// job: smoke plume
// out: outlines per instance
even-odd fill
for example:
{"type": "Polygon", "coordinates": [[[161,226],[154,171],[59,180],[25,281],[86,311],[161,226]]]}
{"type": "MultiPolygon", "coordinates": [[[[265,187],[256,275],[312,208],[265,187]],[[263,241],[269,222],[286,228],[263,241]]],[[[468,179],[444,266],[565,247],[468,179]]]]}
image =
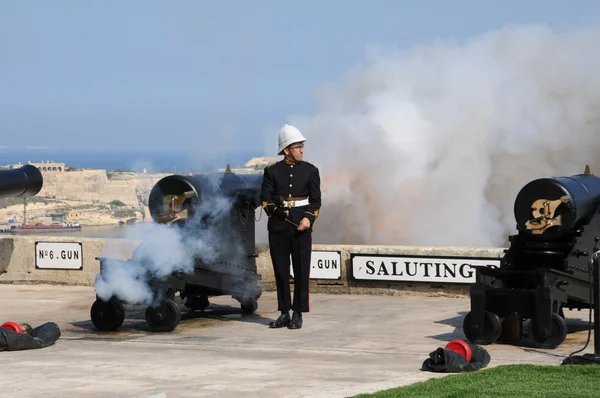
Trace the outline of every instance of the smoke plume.
{"type": "MultiPolygon", "coordinates": [[[[211,186],[206,187],[200,203],[194,210],[194,216],[181,226],[150,223],[139,225],[134,228],[128,228],[124,239],[140,242],[129,261],[125,262],[112,259],[106,261],[103,270],[96,277],[95,286],[98,297],[106,301],[113,296],[128,303],[150,305],[157,299],[149,286],[151,280],[164,278],[175,272],[194,273],[195,258],[218,267],[222,264],[239,264],[244,258],[243,248],[226,221],[234,204],[235,198],[224,196],[219,190],[220,177],[217,173],[214,180],[210,181],[211,186]]],[[[103,256],[116,258],[112,247],[108,246],[103,256]]],[[[229,272],[235,271],[232,267],[229,272]]]]}
{"type": "Polygon", "coordinates": [[[305,159],[317,165],[322,174],[323,206],[315,228],[315,242],[330,243],[404,245],[504,246],[508,234],[516,232],[513,210],[514,199],[520,188],[531,179],[582,173],[587,163],[593,172],[600,173],[599,141],[600,117],[600,54],[596,51],[600,36],[600,28],[588,28],[559,32],[540,26],[506,27],[464,42],[441,41],[403,51],[388,50],[370,53],[365,67],[350,71],[340,85],[322,88],[318,94],[319,111],[315,116],[289,118],[307,137],[305,159]]]}

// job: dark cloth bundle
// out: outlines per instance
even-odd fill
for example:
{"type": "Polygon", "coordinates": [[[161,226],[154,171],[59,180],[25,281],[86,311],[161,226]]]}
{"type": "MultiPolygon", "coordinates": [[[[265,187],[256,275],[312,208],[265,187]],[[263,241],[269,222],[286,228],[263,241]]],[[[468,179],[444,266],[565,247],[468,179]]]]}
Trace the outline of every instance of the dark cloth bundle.
{"type": "Polygon", "coordinates": [[[476,371],[487,366],[490,361],[490,355],[485,349],[477,345],[469,344],[471,348],[472,354],[469,362],[464,356],[457,352],[446,348],[439,348],[429,354],[429,358],[424,361],[421,370],[435,372],[444,372],[455,373],[476,371]]]}
{"type": "Polygon", "coordinates": [[[0,328],[0,351],[14,351],[34,349],[44,348],[54,344],[60,336],[61,332],[57,324],[52,322],[48,322],[26,332],[21,333],[8,329],[0,328]]]}

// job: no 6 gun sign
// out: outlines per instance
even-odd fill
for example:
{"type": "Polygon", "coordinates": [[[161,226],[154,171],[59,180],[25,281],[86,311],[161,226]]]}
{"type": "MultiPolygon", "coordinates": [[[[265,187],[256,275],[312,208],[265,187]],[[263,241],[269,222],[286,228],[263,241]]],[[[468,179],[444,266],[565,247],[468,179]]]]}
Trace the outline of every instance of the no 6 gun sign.
{"type": "Polygon", "coordinates": [[[36,268],[41,269],[62,269],[79,270],[83,269],[83,257],[82,242],[35,242],[35,250],[36,268]]]}

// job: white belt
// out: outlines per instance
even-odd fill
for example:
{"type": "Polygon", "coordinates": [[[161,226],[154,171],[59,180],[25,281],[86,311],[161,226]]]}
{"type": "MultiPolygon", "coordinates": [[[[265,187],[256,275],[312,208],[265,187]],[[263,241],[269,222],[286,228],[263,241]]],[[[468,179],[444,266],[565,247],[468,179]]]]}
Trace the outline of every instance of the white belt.
{"type": "Polygon", "coordinates": [[[307,199],[292,201],[283,201],[283,207],[287,207],[288,208],[304,206],[308,205],[310,203],[308,197],[307,199]]]}

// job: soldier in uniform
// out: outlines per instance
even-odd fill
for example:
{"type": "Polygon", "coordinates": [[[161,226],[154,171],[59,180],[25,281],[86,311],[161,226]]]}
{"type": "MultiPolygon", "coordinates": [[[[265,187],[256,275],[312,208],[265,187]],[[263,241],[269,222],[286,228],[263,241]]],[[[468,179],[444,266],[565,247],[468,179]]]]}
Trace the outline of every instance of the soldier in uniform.
{"type": "Polygon", "coordinates": [[[309,312],[309,279],[312,244],[312,231],[321,206],[320,176],[318,168],[303,160],[304,143],[306,139],[296,127],[287,124],[282,126],[279,133],[279,155],[284,155],[283,159],[266,167],[264,171],[261,193],[262,206],[268,216],[268,230],[270,254],[272,259],[277,289],[278,309],[281,313],[277,320],[270,323],[271,328],[287,327],[291,329],[298,329],[302,327],[302,313],[309,312]],[[292,262],[294,277],[294,294],[292,303],[289,283],[290,273],[290,254],[292,262]],[[290,319],[289,310],[294,310],[290,319]]]}

